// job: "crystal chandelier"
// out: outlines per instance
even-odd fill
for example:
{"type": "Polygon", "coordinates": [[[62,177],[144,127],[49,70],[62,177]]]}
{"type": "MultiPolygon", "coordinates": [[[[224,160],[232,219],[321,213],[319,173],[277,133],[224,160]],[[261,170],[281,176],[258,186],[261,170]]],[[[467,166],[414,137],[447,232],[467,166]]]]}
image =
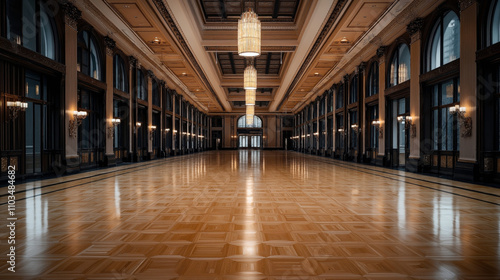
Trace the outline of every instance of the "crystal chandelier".
{"type": "Polygon", "coordinates": [[[247,90],[256,90],[257,86],[257,72],[256,68],[252,65],[248,65],[244,71],[244,89],[247,90]]]}
{"type": "Polygon", "coordinates": [[[254,105],[247,105],[246,108],[246,125],[249,126],[253,125],[254,115],[254,105]]]}
{"type": "Polygon", "coordinates": [[[252,90],[248,89],[249,90],[245,90],[245,105],[255,105],[256,97],[256,90],[252,90]]]}
{"type": "Polygon", "coordinates": [[[261,24],[256,13],[251,10],[247,10],[249,11],[243,13],[241,17],[238,21],[238,54],[241,56],[250,57],[259,56],[261,52],[261,24]]]}

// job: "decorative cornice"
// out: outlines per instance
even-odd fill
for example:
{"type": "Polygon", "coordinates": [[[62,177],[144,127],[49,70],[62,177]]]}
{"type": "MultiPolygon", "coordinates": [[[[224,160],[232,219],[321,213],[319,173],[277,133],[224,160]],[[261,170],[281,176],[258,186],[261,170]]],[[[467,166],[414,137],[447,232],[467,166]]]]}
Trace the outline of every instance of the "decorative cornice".
{"type": "Polygon", "coordinates": [[[116,47],[116,43],[113,39],[108,36],[106,36],[104,37],[104,41],[106,48],[106,54],[112,56],[113,54],[114,48],[116,47]]]}
{"type": "Polygon", "coordinates": [[[82,12],[77,8],[70,2],[65,2],[62,6],[63,9],[65,13],[65,23],[71,27],[76,30],[78,22],[81,18],[82,12]]]}
{"type": "Polygon", "coordinates": [[[4,55],[9,57],[18,56],[23,60],[27,62],[39,65],[50,68],[51,70],[59,72],[64,74],[66,70],[65,65],[44,56],[38,53],[26,48],[19,45],[12,41],[0,36],[0,57],[4,56],[4,55]]]}
{"type": "Polygon", "coordinates": [[[205,84],[216,100],[223,111],[225,110],[223,105],[219,98],[215,92],[194,55],[188,45],[181,32],[170,13],[165,4],[163,0],[153,0],[154,3],[170,29],[172,33],[178,41],[181,47],[184,51],[187,57],[192,64],[202,80],[205,84]]]}
{"type": "Polygon", "coordinates": [[[407,25],[407,32],[408,32],[410,36],[412,36],[417,33],[419,33],[423,26],[424,22],[423,18],[417,18],[413,20],[407,25]]]}
{"type": "Polygon", "coordinates": [[[459,5],[460,11],[463,11],[469,7],[475,2],[477,2],[477,0],[459,0],[459,5]]]}
{"type": "Polygon", "coordinates": [[[290,84],[285,94],[277,107],[277,110],[281,110],[280,109],[291,94],[293,90],[298,83],[300,79],[303,75],[320,47],[326,39],[332,28],[334,28],[334,24],[337,19],[340,15],[341,11],[348,1],[346,0],[338,0],[326,23],[323,27],[319,35],[304,61],[301,66],[299,70],[290,84]]]}

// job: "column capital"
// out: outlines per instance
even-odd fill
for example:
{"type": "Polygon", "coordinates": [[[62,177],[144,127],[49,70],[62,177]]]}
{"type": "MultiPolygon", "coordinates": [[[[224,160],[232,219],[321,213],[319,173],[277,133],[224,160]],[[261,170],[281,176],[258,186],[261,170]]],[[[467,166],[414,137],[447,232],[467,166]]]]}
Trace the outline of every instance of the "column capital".
{"type": "Polygon", "coordinates": [[[147,70],[147,72],[146,72],[148,77],[152,79],[156,78],[155,77],[154,72],[151,70],[147,70]]]}
{"type": "Polygon", "coordinates": [[[131,69],[136,66],[137,60],[134,56],[129,56],[129,63],[130,69],[131,69]]]}
{"type": "Polygon", "coordinates": [[[411,41],[412,43],[420,39],[421,32],[424,22],[423,18],[416,18],[410,22],[407,26],[407,31],[411,38],[411,41]]]}
{"type": "Polygon", "coordinates": [[[469,7],[476,2],[478,1],[476,0],[459,0],[459,5],[460,11],[463,11],[469,7]]]}
{"type": "Polygon", "coordinates": [[[361,74],[366,68],[366,62],[362,62],[357,66],[356,71],[359,73],[357,74],[361,74]]]}
{"type": "Polygon", "coordinates": [[[116,46],[116,42],[111,38],[109,36],[105,36],[104,39],[104,41],[106,49],[106,54],[111,56],[113,55],[113,51],[116,46]]]}
{"type": "Polygon", "coordinates": [[[384,56],[385,56],[385,54],[387,47],[385,46],[381,46],[377,49],[376,53],[378,55],[376,56],[380,58],[384,56]]]}
{"type": "Polygon", "coordinates": [[[66,24],[76,30],[77,30],[77,26],[78,22],[81,18],[82,13],[73,3],[69,2],[65,2],[62,6],[62,7],[64,11],[65,15],[64,19],[66,24]]]}
{"type": "Polygon", "coordinates": [[[346,84],[349,80],[349,75],[347,74],[343,76],[343,80],[346,84]]]}

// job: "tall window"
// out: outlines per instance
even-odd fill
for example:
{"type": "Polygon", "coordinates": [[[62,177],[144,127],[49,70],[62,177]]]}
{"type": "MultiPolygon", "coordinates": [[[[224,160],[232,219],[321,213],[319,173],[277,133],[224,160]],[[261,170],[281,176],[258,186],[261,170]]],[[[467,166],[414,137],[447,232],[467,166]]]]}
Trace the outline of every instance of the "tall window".
{"type": "Polygon", "coordinates": [[[344,102],[344,85],[342,84],[338,87],[336,95],[336,109],[340,109],[340,108],[344,107],[343,100],[344,102]]]}
{"type": "Polygon", "coordinates": [[[458,128],[456,124],[456,116],[450,114],[449,109],[460,102],[460,85],[458,79],[452,79],[436,85],[432,86],[432,130],[433,150],[448,151],[459,150],[459,143],[458,128]]]}
{"type": "Polygon", "coordinates": [[[367,87],[366,97],[372,96],[378,94],[379,90],[379,66],[378,62],[373,62],[371,65],[368,76],[367,87]]]}
{"type": "Polygon", "coordinates": [[[153,105],[160,107],[161,106],[160,101],[160,96],[161,88],[159,84],[154,79],[152,82],[152,96],[153,100],[152,101],[153,105]]]}
{"type": "Polygon", "coordinates": [[[254,115],[253,125],[247,125],[246,122],[246,116],[241,116],[238,120],[237,124],[238,128],[261,128],[262,126],[262,119],[259,117],[254,115]]]}
{"type": "Polygon", "coordinates": [[[101,62],[100,58],[98,45],[94,37],[90,32],[84,30],[79,32],[78,39],[78,67],[81,72],[98,80],[102,80],[101,74],[101,62]]]}
{"type": "Polygon", "coordinates": [[[141,99],[142,100],[147,101],[148,94],[147,93],[147,83],[143,72],[139,70],[137,72],[137,98],[141,99]]]}
{"type": "Polygon", "coordinates": [[[488,45],[492,45],[497,43],[500,42],[500,1],[496,0],[498,1],[493,1],[492,4],[490,11],[489,20],[489,35],[490,39],[489,40],[488,45]]]}
{"type": "Polygon", "coordinates": [[[53,12],[48,1],[32,0],[6,0],[6,26],[7,38],[31,50],[39,53],[51,59],[56,60],[57,33],[55,25],[52,16],[53,12]]]}
{"type": "Polygon", "coordinates": [[[390,68],[389,82],[389,86],[394,86],[404,82],[410,79],[410,53],[409,48],[406,44],[402,44],[398,46],[398,47],[392,58],[390,68]]]}
{"type": "Polygon", "coordinates": [[[350,127],[349,128],[350,134],[349,136],[350,140],[349,147],[352,149],[357,149],[358,137],[358,131],[352,126],[358,126],[358,124],[357,111],[349,111],[349,123],[350,127]]]}
{"type": "Polygon", "coordinates": [[[113,66],[114,64],[113,74],[114,72],[114,77],[113,83],[114,81],[114,87],[119,90],[126,92],[128,92],[128,76],[126,71],[125,70],[125,64],[123,59],[120,55],[116,54],[114,57],[113,66]]]}
{"type": "Polygon", "coordinates": [[[349,105],[358,101],[358,75],[355,75],[351,80],[350,86],[349,99],[349,105]]]}
{"type": "Polygon", "coordinates": [[[333,92],[334,92],[333,90],[329,90],[328,92],[327,103],[328,104],[327,108],[327,112],[329,113],[333,111],[333,99],[334,95],[333,92]]]}
{"type": "Polygon", "coordinates": [[[431,40],[429,40],[427,59],[427,70],[429,71],[460,58],[460,22],[458,16],[452,11],[448,11],[438,19],[431,34],[431,40]]]}

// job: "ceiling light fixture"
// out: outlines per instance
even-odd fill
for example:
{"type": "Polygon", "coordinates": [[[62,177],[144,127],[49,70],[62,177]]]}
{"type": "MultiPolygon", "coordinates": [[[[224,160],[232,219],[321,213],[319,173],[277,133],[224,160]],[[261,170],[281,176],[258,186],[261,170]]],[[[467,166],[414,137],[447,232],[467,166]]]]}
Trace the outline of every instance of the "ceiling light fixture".
{"type": "Polygon", "coordinates": [[[246,124],[247,126],[251,126],[253,125],[254,115],[254,105],[247,105],[246,108],[246,124]]]}
{"type": "Polygon", "coordinates": [[[243,13],[241,17],[238,21],[238,55],[246,57],[252,57],[259,56],[261,52],[261,24],[256,13],[249,9],[248,11],[243,13]]]}
{"type": "Polygon", "coordinates": [[[341,44],[349,44],[349,40],[345,37],[343,37],[340,41],[341,44]]]}
{"type": "Polygon", "coordinates": [[[256,97],[256,90],[255,90],[250,89],[245,91],[245,104],[248,105],[255,105],[256,97]]]}
{"type": "Polygon", "coordinates": [[[256,90],[257,86],[257,72],[256,68],[252,65],[248,65],[244,71],[244,89],[246,90],[250,89],[252,90],[256,90]]]}

